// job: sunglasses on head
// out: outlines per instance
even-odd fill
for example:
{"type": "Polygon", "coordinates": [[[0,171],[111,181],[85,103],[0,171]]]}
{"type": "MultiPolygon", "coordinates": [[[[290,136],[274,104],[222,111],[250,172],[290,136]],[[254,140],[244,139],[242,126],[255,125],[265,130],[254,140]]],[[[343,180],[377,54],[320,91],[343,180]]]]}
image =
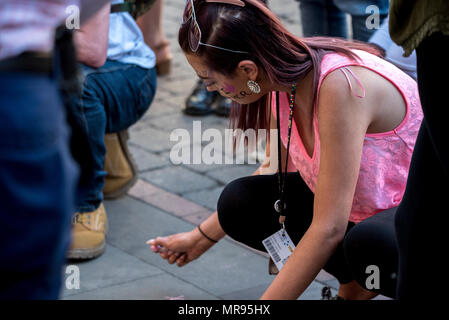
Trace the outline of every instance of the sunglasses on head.
{"type": "MultiPolygon", "coordinates": [[[[183,24],[186,24],[190,19],[194,19],[193,20],[190,26],[188,37],[189,45],[192,52],[196,52],[200,45],[206,46],[230,52],[237,53],[248,54],[248,52],[244,51],[233,50],[201,42],[201,30],[197,22],[193,0],[188,0],[184,11],[183,18],[183,24]]],[[[244,7],[245,3],[239,0],[206,0],[206,2],[213,3],[219,3],[230,4],[242,7],[244,7]]]]}

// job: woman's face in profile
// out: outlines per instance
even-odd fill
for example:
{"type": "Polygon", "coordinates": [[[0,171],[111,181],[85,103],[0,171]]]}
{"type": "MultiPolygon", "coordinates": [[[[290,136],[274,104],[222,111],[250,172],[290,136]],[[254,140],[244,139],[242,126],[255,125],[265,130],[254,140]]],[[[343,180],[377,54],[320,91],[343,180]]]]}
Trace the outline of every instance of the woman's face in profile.
{"type": "Polygon", "coordinates": [[[258,100],[266,93],[263,88],[259,94],[254,93],[248,88],[247,83],[249,79],[245,72],[237,70],[232,77],[224,75],[214,71],[204,64],[202,60],[199,56],[190,54],[185,54],[188,62],[203,81],[208,91],[218,91],[222,96],[230,99],[240,104],[247,104],[252,103],[258,100]]]}

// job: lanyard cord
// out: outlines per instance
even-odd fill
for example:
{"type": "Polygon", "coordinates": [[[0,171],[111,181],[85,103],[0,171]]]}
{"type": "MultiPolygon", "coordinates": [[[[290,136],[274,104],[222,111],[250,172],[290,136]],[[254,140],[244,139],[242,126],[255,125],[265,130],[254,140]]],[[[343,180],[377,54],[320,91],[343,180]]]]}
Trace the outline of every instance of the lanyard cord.
{"type": "Polygon", "coordinates": [[[278,175],[279,195],[280,199],[276,201],[275,205],[275,209],[280,215],[279,222],[285,230],[285,225],[284,225],[286,214],[286,206],[284,202],[285,198],[285,188],[287,172],[288,164],[289,152],[291,136],[293,113],[294,109],[296,88],[296,84],[293,84],[291,90],[290,101],[290,107],[288,127],[287,150],[285,164],[285,171],[282,173],[281,135],[280,128],[280,113],[279,92],[276,92],[276,102],[277,124],[277,128],[278,136],[277,134],[278,144],[278,175]]]}
{"type": "MultiPolygon", "coordinates": [[[[283,192],[283,185],[282,166],[281,147],[281,143],[280,122],[280,118],[279,97],[279,92],[276,92],[276,101],[277,123],[277,129],[278,151],[278,181],[279,193],[280,201],[282,204],[283,196],[282,198],[283,192]]],[[[283,209],[282,211],[283,206],[279,206],[278,208],[275,207],[276,211],[280,212],[278,213],[283,213],[283,209]]],[[[288,155],[287,158],[288,160],[288,155]]]]}

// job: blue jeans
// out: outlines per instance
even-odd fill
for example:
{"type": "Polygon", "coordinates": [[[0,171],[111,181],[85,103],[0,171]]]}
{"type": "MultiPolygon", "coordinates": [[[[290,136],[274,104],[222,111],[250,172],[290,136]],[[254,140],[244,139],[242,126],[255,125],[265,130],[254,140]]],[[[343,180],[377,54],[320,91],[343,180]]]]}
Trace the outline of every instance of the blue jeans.
{"type": "Polygon", "coordinates": [[[28,73],[12,73],[2,72],[0,76],[0,216],[2,227],[0,234],[0,272],[3,276],[0,282],[0,299],[57,299],[62,279],[62,269],[70,238],[71,217],[74,211],[74,200],[78,174],[78,168],[70,155],[67,124],[64,109],[55,82],[47,76],[28,73]]]}
{"type": "Polygon", "coordinates": [[[125,130],[138,121],[148,109],[155,95],[156,89],[156,74],[155,69],[145,69],[135,65],[122,63],[108,59],[104,66],[98,69],[82,66],[83,72],[85,77],[83,82],[82,95],[76,104],[76,112],[81,119],[87,132],[94,161],[92,170],[86,173],[89,177],[82,176],[88,183],[80,189],[81,196],[77,205],[77,212],[89,212],[97,209],[103,200],[103,195],[102,191],[106,174],[104,170],[104,162],[106,151],[104,140],[105,133],[113,133],[125,130]]]}
{"type": "Polygon", "coordinates": [[[368,29],[366,26],[366,20],[372,13],[366,13],[367,6],[374,5],[379,8],[379,19],[381,24],[388,14],[389,3],[388,0],[369,0],[365,1],[359,0],[295,0],[300,2],[300,6],[303,34],[305,37],[314,36],[326,36],[348,38],[347,27],[346,14],[351,14],[353,39],[366,42],[377,29],[368,29]]]}
{"type": "Polygon", "coordinates": [[[347,30],[347,22],[345,13],[335,6],[332,0],[297,0],[299,3],[303,33],[303,37],[324,36],[346,38],[348,37],[347,30]]]}
{"type": "Polygon", "coordinates": [[[379,27],[387,16],[389,7],[389,0],[333,0],[335,4],[339,9],[348,14],[351,15],[352,25],[353,39],[365,42],[367,42],[369,39],[378,29],[368,29],[366,25],[366,21],[372,13],[369,10],[367,14],[366,11],[369,6],[376,6],[379,10],[379,27]]]}

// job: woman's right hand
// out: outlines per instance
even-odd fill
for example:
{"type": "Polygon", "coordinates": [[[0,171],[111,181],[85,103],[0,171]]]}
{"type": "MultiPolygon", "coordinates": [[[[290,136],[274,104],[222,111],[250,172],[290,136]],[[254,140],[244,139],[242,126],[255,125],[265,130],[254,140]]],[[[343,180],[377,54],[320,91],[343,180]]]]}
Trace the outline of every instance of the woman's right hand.
{"type": "Polygon", "coordinates": [[[189,232],[180,233],[164,237],[158,237],[155,239],[148,240],[147,243],[153,252],[160,254],[161,258],[166,259],[170,265],[176,262],[176,264],[180,267],[185,265],[201,256],[206,251],[215,244],[206,238],[196,228],[189,232]]]}

